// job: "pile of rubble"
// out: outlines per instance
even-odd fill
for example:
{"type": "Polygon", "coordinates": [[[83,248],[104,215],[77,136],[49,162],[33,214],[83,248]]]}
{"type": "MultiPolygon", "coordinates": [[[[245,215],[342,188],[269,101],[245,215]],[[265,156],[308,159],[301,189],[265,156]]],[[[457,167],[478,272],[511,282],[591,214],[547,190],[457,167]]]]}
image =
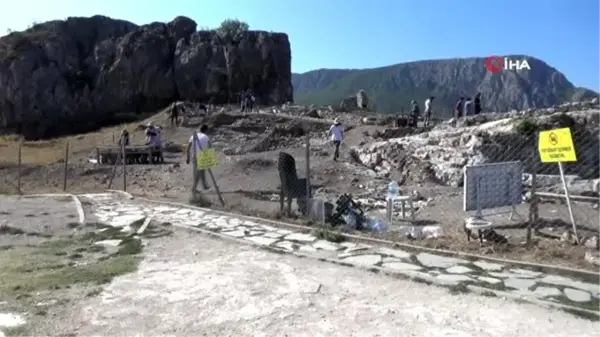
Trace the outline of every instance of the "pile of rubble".
{"type": "Polygon", "coordinates": [[[571,128],[577,152],[580,161],[567,165],[567,172],[588,179],[598,178],[600,159],[598,141],[600,111],[597,98],[593,101],[571,103],[552,108],[499,114],[493,113],[446,121],[427,132],[362,145],[351,149],[352,156],[362,164],[384,176],[389,175],[393,170],[397,170],[407,177],[424,174],[430,179],[442,184],[457,187],[463,185],[463,166],[497,162],[520,160],[524,163],[525,171],[530,172],[535,169],[537,173],[556,174],[556,165],[540,166],[537,151],[537,131],[563,127],[571,128]]]}

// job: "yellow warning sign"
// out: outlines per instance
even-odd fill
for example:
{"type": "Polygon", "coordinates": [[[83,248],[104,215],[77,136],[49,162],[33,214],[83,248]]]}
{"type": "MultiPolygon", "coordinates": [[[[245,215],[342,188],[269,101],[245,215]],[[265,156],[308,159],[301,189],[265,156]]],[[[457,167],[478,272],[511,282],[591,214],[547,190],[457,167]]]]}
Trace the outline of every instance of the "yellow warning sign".
{"type": "Polygon", "coordinates": [[[577,160],[576,153],[571,134],[570,128],[560,128],[562,129],[557,129],[539,132],[538,149],[540,156],[541,162],[546,163],[571,162],[576,162],[577,160]]]}
{"type": "Polygon", "coordinates": [[[196,165],[198,169],[209,169],[218,166],[217,161],[216,149],[208,149],[206,150],[198,151],[196,154],[196,165]]]}

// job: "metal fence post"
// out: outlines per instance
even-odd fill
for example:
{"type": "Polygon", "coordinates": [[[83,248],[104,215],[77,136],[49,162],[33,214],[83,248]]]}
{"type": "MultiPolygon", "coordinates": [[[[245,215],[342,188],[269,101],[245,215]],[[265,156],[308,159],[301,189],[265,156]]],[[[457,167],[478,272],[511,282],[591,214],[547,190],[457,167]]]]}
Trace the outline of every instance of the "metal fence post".
{"type": "Polygon", "coordinates": [[[63,191],[66,191],[67,189],[67,179],[68,171],[69,151],[69,144],[67,141],[65,145],[64,165],[63,187],[63,191]]]}
{"type": "Polygon", "coordinates": [[[121,155],[122,159],[123,177],[123,191],[126,191],[126,187],[127,185],[126,180],[127,182],[126,177],[127,173],[126,172],[126,162],[127,164],[126,153],[125,142],[122,138],[121,143],[121,155]]]}
{"type": "Polygon", "coordinates": [[[306,156],[305,160],[306,164],[306,208],[307,206],[306,213],[310,215],[310,198],[311,194],[310,177],[310,130],[308,126],[307,128],[306,141],[306,156]]]}
{"type": "Polygon", "coordinates": [[[17,187],[17,192],[20,196],[22,194],[21,187],[22,164],[22,146],[23,142],[22,139],[19,143],[18,150],[18,156],[17,160],[18,164],[18,168],[17,187]]]}
{"type": "Polygon", "coordinates": [[[536,195],[536,189],[537,181],[535,168],[531,174],[531,195],[528,224],[526,236],[526,242],[527,246],[531,246],[532,232],[532,228],[535,227],[538,219],[538,199],[536,195]]]}

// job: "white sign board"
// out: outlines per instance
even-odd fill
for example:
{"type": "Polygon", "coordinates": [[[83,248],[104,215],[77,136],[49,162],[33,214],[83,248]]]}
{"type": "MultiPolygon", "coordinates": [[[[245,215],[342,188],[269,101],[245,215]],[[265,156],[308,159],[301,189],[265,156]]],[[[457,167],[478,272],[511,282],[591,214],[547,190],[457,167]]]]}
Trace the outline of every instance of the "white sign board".
{"type": "Polygon", "coordinates": [[[523,167],[520,161],[506,162],[467,166],[464,169],[464,211],[480,211],[484,209],[488,209],[520,205],[523,201],[522,197],[523,191],[523,186],[522,179],[523,167]]]}

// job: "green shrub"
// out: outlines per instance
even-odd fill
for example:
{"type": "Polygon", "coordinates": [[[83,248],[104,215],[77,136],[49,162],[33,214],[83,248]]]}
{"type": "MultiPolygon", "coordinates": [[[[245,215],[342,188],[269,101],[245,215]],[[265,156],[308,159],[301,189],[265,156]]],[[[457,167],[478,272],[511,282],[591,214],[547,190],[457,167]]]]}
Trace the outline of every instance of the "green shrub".
{"type": "Polygon", "coordinates": [[[244,33],[248,31],[249,27],[248,23],[235,19],[225,19],[221,24],[216,30],[217,36],[227,43],[236,43],[240,41],[244,33]]]}
{"type": "Polygon", "coordinates": [[[525,119],[520,120],[516,126],[518,133],[523,135],[530,136],[534,134],[539,130],[539,126],[538,125],[534,120],[527,118],[525,119]]]}

